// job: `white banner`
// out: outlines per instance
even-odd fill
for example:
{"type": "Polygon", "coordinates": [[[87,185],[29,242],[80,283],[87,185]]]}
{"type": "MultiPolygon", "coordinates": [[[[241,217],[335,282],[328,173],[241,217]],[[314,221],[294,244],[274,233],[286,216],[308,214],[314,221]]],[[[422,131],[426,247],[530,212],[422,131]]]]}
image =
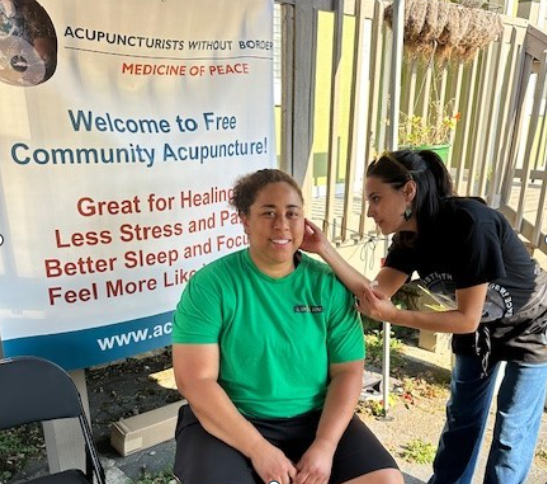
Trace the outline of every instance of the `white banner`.
{"type": "Polygon", "coordinates": [[[68,369],[87,367],[170,344],[171,316],[185,283],[202,265],[247,244],[236,215],[229,207],[230,188],[238,175],[274,165],[272,0],[240,0],[229,2],[214,0],[39,0],[0,0],[0,240],[0,336],[5,356],[32,354],[53,360],[68,369]]]}

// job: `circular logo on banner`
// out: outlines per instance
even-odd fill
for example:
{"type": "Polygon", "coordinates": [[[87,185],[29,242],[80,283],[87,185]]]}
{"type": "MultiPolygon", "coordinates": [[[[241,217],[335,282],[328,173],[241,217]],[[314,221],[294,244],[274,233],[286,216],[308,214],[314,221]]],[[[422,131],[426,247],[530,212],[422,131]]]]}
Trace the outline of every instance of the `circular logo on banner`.
{"type": "Polygon", "coordinates": [[[34,0],[0,0],[0,81],[13,85],[26,87],[40,84],[48,80],[54,74],[57,64],[57,38],[53,24],[47,12],[34,0]]]}

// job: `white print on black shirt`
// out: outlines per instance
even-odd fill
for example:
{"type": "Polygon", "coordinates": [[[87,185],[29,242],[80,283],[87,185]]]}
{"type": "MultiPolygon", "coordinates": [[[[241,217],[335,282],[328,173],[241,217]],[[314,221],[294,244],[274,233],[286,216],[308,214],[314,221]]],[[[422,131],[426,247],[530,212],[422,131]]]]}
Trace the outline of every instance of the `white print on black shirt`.
{"type": "Polygon", "coordinates": [[[481,321],[486,322],[491,321],[505,317],[513,316],[514,312],[514,306],[512,300],[512,296],[506,288],[495,283],[489,283],[487,295],[487,304],[485,304],[485,310],[489,308],[487,307],[489,300],[496,301],[497,307],[499,308],[498,313],[498,317],[494,314],[489,316],[495,316],[497,317],[489,317],[485,319],[488,316],[483,313],[481,321]]]}
{"type": "MultiPolygon", "coordinates": [[[[506,317],[511,317],[514,313],[514,308],[511,294],[506,288],[495,283],[489,283],[488,286],[486,300],[483,309],[483,313],[481,319],[482,323],[494,321],[506,317]]],[[[434,272],[430,274],[423,279],[423,283],[433,295],[437,303],[441,304],[451,309],[456,309],[455,285],[451,274],[434,272]]]]}

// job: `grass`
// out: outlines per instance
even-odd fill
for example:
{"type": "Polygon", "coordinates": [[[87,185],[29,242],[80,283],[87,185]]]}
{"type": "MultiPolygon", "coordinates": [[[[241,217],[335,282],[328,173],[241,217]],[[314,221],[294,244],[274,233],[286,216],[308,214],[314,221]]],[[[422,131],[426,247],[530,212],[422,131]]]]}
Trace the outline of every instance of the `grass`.
{"type": "Polygon", "coordinates": [[[12,429],[0,431],[0,481],[7,481],[16,473],[22,470],[33,457],[36,457],[42,453],[45,445],[43,439],[41,428],[38,424],[31,424],[12,429]]]}
{"type": "MultiPolygon", "coordinates": [[[[448,397],[449,380],[451,376],[429,370],[422,365],[418,365],[405,355],[405,341],[413,339],[414,333],[408,334],[402,334],[392,330],[392,336],[390,340],[390,372],[393,377],[399,380],[394,392],[390,395],[390,406],[392,407],[400,401],[407,407],[414,405],[421,401],[433,400],[442,402],[442,407],[448,397]]],[[[382,367],[383,353],[383,332],[377,324],[375,327],[369,327],[365,335],[365,343],[367,351],[365,367],[373,366],[378,368],[382,367]]],[[[385,412],[381,401],[369,401],[360,404],[359,411],[377,417],[383,416],[385,412]]]]}
{"type": "Polygon", "coordinates": [[[175,479],[171,470],[165,470],[155,474],[151,474],[147,472],[143,473],[143,474],[139,480],[133,482],[133,484],[167,484],[176,483],[175,479]]]}
{"type": "Polygon", "coordinates": [[[436,452],[436,447],[429,443],[425,442],[420,439],[415,439],[406,443],[400,455],[408,462],[412,462],[420,464],[428,464],[433,462],[436,452]]]}
{"type": "MultiPolygon", "coordinates": [[[[370,400],[362,401],[358,403],[357,412],[364,414],[368,414],[373,416],[377,418],[385,417],[386,413],[382,400],[374,400],[370,400]]],[[[390,394],[388,400],[390,408],[395,405],[395,400],[394,396],[390,394]]]]}
{"type": "Polygon", "coordinates": [[[413,405],[421,401],[441,400],[443,406],[448,397],[449,391],[448,387],[446,383],[438,381],[432,376],[425,373],[420,376],[404,376],[401,382],[401,386],[397,388],[397,392],[405,406],[413,405]]]}
{"type": "MultiPolygon", "coordinates": [[[[365,366],[372,365],[378,367],[382,367],[383,341],[383,336],[381,330],[374,330],[365,335],[366,355],[365,366]]],[[[390,340],[391,367],[401,367],[405,364],[402,351],[403,345],[399,339],[392,337],[390,340]]]]}
{"type": "Polygon", "coordinates": [[[545,465],[547,465],[547,442],[539,444],[535,454],[537,458],[539,458],[541,462],[545,465]]]}

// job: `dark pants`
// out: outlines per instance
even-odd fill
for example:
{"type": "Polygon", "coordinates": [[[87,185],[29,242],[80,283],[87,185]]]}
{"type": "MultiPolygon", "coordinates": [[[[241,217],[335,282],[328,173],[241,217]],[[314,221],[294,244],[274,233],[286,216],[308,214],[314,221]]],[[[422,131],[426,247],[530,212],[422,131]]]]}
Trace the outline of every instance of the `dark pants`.
{"type": "MultiPolygon", "coordinates": [[[[185,484],[263,484],[260,478],[254,470],[249,459],[235,449],[208,433],[202,426],[189,406],[185,406],[180,409],[176,433],[175,475],[185,484]]],[[[330,484],[339,484],[368,473],[382,469],[398,467],[392,457],[360,419],[354,415],[342,437],[334,456],[330,484]]],[[[292,418],[284,419],[248,419],[270,443],[281,449],[288,458],[297,463],[314,440],[321,412],[317,411],[292,418]]]]}

